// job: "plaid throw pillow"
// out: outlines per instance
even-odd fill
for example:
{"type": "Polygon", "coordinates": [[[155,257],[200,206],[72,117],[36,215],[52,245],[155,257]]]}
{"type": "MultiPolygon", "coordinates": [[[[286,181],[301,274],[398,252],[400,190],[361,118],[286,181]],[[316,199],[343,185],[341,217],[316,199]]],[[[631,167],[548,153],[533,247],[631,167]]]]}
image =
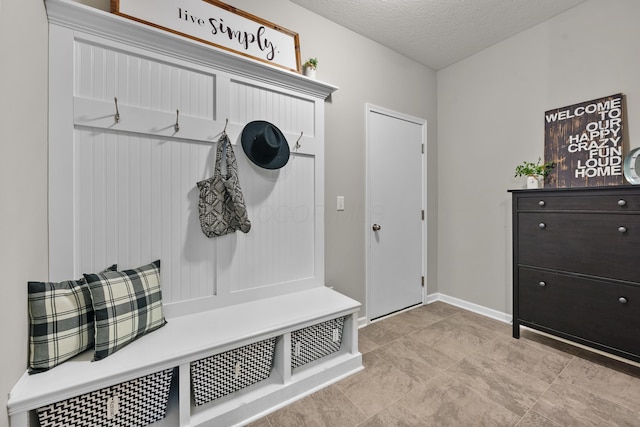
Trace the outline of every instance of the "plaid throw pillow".
{"type": "MultiPolygon", "coordinates": [[[[59,282],[28,282],[29,329],[30,335],[29,370],[30,374],[46,371],[92,347],[94,343],[94,314],[90,292],[84,279],[59,282]]],[[[115,264],[104,271],[114,271],[118,269],[115,264]]]]}
{"type": "Polygon", "coordinates": [[[118,272],[104,272],[96,274],[84,274],[92,296],[95,315],[95,349],[94,360],[100,360],[112,354],[141,336],[165,325],[166,321],[163,314],[160,280],[160,260],[135,269],[118,272]]]}

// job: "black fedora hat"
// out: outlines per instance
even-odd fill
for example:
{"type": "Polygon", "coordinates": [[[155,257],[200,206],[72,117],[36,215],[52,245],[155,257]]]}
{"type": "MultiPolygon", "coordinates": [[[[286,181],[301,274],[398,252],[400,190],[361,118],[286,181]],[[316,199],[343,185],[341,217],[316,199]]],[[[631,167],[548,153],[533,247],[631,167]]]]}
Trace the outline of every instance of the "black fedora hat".
{"type": "Polygon", "coordinates": [[[252,162],[261,167],[267,169],[278,169],[284,166],[288,161],[290,155],[290,151],[288,143],[282,132],[274,125],[265,121],[252,121],[245,126],[241,135],[241,143],[244,151],[247,156],[252,162]]]}

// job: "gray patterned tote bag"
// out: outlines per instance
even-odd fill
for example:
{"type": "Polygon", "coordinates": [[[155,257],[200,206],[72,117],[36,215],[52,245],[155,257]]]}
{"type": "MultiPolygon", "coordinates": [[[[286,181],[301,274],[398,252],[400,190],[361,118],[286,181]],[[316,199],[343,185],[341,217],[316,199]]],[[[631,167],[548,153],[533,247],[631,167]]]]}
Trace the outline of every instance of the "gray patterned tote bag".
{"type": "Polygon", "coordinates": [[[202,232],[208,237],[216,237],[235,232],[237,230],[247,233],[251,227],[244,199],[238,178],[237,164],[232,145],[226,133],[224,133],[218,142],[215,165],[214,176],[197,183],[199,190],[199,216],[202,232]],[[225,150],[226,170],[224,176],[221,171],[221,165],[225,150]]]}

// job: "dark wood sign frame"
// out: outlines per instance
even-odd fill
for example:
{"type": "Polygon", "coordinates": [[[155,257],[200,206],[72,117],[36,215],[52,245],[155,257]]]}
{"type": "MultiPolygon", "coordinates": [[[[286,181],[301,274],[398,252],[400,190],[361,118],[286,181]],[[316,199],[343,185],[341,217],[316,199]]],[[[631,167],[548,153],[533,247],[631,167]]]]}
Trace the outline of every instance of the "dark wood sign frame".
{"type": "Polygon", "coordinates": [[[625,183],[623,169],[624,138],[623,133],[623,95],[622,93],[551,110],[545,112],[545,137],[544,162],[555,162],[555,167],[545,181],[545,187],[555,188],[623,185],[625,183]]]}
{"type": "Polygon", "coordinates": [[[111,12],[129,19],[148,25],[262,62],[300,73],[301,69],[299,37],[297,33],[217,0],[186,0],[190,6],[188,10],[182,1],[180,6],[166,2],[161,6],[157,1],[147,1],[145,6],[145,0],[111,0],[111,12]],[[131,13],[131,8],[135,9],[136,13],[131,13]]]}

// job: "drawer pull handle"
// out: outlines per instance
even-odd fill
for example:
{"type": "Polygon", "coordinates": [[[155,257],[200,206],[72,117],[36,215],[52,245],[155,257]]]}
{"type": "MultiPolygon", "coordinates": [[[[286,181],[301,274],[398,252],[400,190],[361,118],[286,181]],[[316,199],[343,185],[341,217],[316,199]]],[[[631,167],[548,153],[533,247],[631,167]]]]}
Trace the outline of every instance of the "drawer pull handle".
{"type": "Polygon", "coordinates": [[[624,297],[619,297],[618,301],[622,304],[625,304],[629,301],[624,297]]]}
{"type": "Polygon", "coordinates": [[[626,233],[627,232],[627,228],[623,226],[621,226],[618,228],[618,232],[622,234],[626,233]]]}
{"type": "Polygon", "coordinates": [[[540,222],[538,226],[541,230],[542,229],[546,228],[546,224],[542,222],[541,223],[540,222]]]}
{"type": "Polygon", "coordinates": [[[542,281],[540,281],[539,284],[539,286],[544,287],[546,286],[546,282],[542,281]]]}
{"type": "Polygon", "coordinates": [[[626,206],[627,203],[626,202],[624,199],[621,199],[617,202],[618,206],[624,207],[622,206],[626,206]]]}
{"type": "Polygon", "coordinates": [[[546,206],[544,205],[546,204],[544,200],[540,200],[538,204],[539,204],[540,207],[546,206]]]}

